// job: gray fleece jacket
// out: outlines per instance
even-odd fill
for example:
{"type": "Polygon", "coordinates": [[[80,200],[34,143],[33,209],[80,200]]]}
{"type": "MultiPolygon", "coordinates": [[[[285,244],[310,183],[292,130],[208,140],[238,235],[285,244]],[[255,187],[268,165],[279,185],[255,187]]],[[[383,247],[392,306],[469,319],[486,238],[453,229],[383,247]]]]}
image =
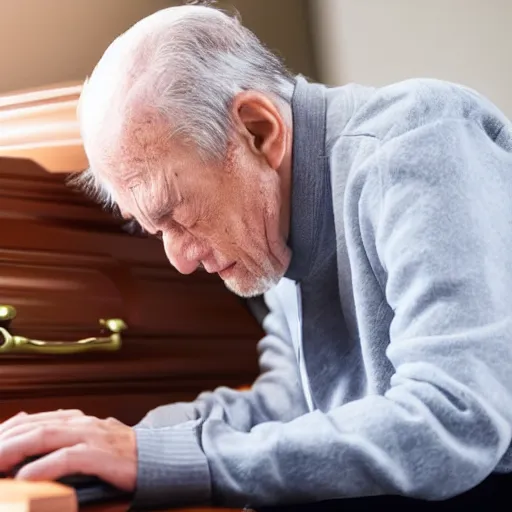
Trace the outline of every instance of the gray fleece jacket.
{"type": "Polygon", "coordinates": [[[448,498],[472,488],[491,473],[512,471],[512,125],[492,103],[466,87],[433,80],[412,80],[377,89],[353,85],[330,89],[298,78],[292,103],[294,131],[291,243],[293,259],[285,279],[265,296],[269,311],[263,322],[267,334],[259,343],[261,374],[248,392],[221,388],[200,395],[194,402],[168,405],[152,411],[135,427],[138,445],[138,479],[135,506],[211,503],[232,506],[254,506],[386,494],[397,494],[434,500],[448,498]]]}

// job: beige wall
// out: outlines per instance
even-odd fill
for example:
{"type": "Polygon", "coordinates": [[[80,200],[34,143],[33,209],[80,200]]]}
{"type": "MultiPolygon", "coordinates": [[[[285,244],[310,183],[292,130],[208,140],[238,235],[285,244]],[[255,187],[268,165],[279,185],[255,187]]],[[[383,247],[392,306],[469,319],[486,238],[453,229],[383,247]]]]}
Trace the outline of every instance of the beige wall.
{"type": "Polygon", "coordinates": [[[492,99],[512,118],[512,0],[310,0],[314,18],[313,29],[317,43],[319,75],[326,82],[336,84],[351,82],[381,85],[411,77],[427,76],[460,82],[475,88],[492,99]]]}
{"type": "MultiPolygon", "coordinates": [[[[74,80],[82,80],[92,69],[106,47],[115,37],[141,18],[155,11],[182,2],[169,0],[0,0],[0,93],[74,80]]],[[[313,56],[309,37],[307,17],[307,0],[232,0],[218,3],[223,7],[234,4],[241,14],[244,22],[257,33],[267,45],[281,53],[288,63],[295,71],[314,77],[313,56]]]]}

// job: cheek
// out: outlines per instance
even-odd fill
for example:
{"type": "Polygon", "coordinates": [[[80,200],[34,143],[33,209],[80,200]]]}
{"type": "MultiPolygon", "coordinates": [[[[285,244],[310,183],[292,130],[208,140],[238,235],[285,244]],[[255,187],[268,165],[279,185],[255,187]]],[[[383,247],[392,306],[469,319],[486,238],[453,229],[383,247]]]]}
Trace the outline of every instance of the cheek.
{"type": "Polygon", "coordinates": [[[194,238],[196,243],[200,245],[206,245],[213,249],[218,248],[226,238],[223,236],[225,223],[223,220],[223,216],[219,206],[207,198],[204,201],[197,198],[188,210],[186,217],[190,227],[187,228],[184,221],[185,228],[194,238]]]}
{"type": "Polygon", "coordinates": [[[195,205],[199,212],[200,221],[197,226],[197,234],[205,239],[212,247],[220,252],[225,252],[249,250],[256,245],[260,245],[259,240],[264,237],[265,227],[264,215],[265,207],[265,187],[261,186],[262,169],[255,169],[253,162],[238,162],[236,168],[219,170],[217,175],[212,176],[212,180],[205,180],[200,190],[196,188],[194,197],[203,201],[197,201],[195,205]]]}

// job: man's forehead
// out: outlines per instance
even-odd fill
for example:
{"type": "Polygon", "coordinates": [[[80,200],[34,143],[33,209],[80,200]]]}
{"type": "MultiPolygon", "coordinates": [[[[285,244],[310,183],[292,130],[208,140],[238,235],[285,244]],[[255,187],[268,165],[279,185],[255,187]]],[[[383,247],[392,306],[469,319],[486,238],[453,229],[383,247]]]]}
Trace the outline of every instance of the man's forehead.
{"type": "Polygon", "coordinates": [[[115,193],[117,202],[123,207],[132,210],[131,205],[133,201],[141,198],[151,192],[152,189],[158,188],[162,173],[158,166],[142,170],[136,168],[122,169],[112,174],[109,180],[115,193]]]}
{"type": "Polygon", "coordinates": [[[114,143],[108,148],[109,156],[107,163],[103,170],[105,177],[116,193],[116,200],[120,207],[132,215],[138,207],[136,202],[141,203],[156,201],[176,202],[179,198],[174,197],[177,188],[175,178],[191,156],[189,151],[184,151],[178,140],[171,137],[169,122],[151,110],[141,110],[136,114],[132,114],[125,121],[114,143]]]}
{"type": "Polygon", "coordinates": [[[148,144],[143,149],[137,141],[125,138],[112,151],[104,170],[107,177],[114,185],[117,188],[128,188],[136,186],[147,181],[149,177],[156,179],[161,178],[163,171],[169,167],[169,148],[157,148],[148,144]]]}
{"type": "Polygon", "coordinates": [[[150,227],[150,220],[151,214],[149,206],[155,206],[152,201],[146,201],[142,186],[129,187],[123,185],[116,189],[115,200],[118,209],[122,217],[126,219],[135,219],[143,223],[146,227],[150,227]]]}
{"type": "Polygon", "coordinates": [[[155,165],[147,168],[117,172],[112,182],[112,187],[115,191],[115,200],[124,217],[137,217],[141,215],[146,218],[153,218],[164,208],[170,208],[180,200],[179,190],[174,180],[174,174],[163,165],[155,165]]]}
{"type": "Polygon", "coordinates": [[[163,116],[152,109],[143,108],[139,108],[138,111],[132,113],[124,123],[121,131],[119,148],[123,161],[129,165],[133,162],[139,164],[161,160],[168,156],[170,149],[171,130],[170,123],[163,116]]]}
{"type": "Polygon", "coordinates": [[[105,130],[106,136],[97,139],[91,152],[93,156],[100,159],[102,171],[117,181],[122,182],[136,180],[140,174],[145,174],[148,168],[154,167],[160,162],[167,159],[171,151],[170,130],[169,123],[164,121],[161,117],[152,111],[133,112],[129,108],[124,116],[113,122],[113,126],[105,130]]]}

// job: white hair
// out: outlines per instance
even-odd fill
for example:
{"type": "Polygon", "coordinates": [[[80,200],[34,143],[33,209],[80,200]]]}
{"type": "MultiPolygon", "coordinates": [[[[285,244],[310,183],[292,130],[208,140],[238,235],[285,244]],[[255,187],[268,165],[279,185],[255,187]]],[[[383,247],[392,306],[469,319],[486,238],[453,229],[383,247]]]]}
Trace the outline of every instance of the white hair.
{"type": "MultiPolygon", "coordinates": [[[[237,93],[247,90],[258,91],[267,95],[286,116],[293,92],[293,78],[279,58],[265,47],[252,32],[243,26],[237,16],[232,16],[209,6],[186,5],[162,10],[140,21],[111,44],[96,67],[90,79],[85,82],[78,107],[81,134],[88,157],[95,155],[97,161],[101,152],[107,152],[114,132],[130,118],[130,98],[141,100],[145,107],[152,108],[169,121],[169,136],[177,135],[193,143],[202,159],[220,159],[225,156],[231,128],[230,106],[237,93]]],[[[103,202],[111,196],[92,169],[81,174],[78,184],[103,202]]]]}

